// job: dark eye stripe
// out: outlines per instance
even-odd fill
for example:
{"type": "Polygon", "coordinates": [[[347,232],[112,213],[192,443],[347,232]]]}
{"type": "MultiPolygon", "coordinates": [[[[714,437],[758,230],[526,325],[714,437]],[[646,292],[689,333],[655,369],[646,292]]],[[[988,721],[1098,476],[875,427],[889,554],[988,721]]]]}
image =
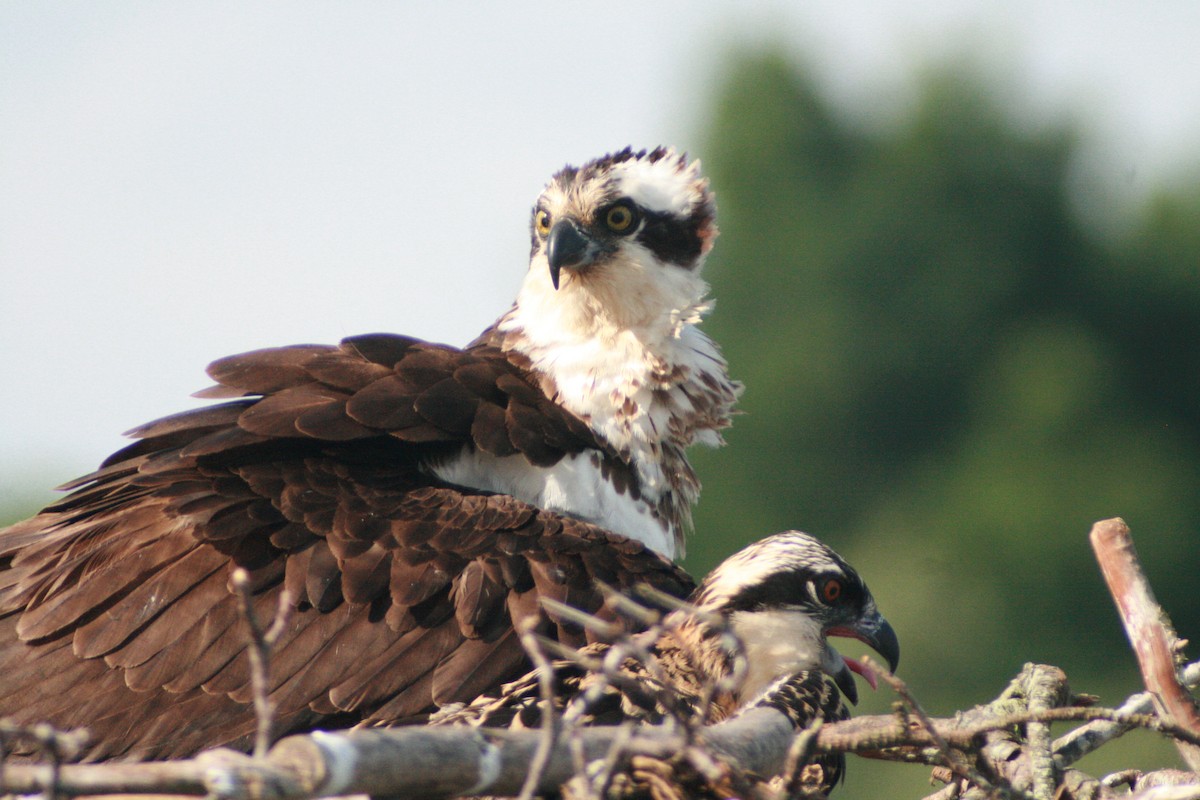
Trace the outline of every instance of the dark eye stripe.
{"type": "Polygon", "coordinates": [[[646,211],[642,213],[646,222],[635,238],[654,254],[659,261],[689,267],[693,265],[702,253],[703,242],[700,233],[702,224],[707,220],[697,217],[682,219],[666,213],[646,211]]]}
{"type": "MultiPolygon", "coordinates": [[[[727,611],[752,610],[790,606],[798,606],[815,609],[832,605],[820,596],[824,584],[831,576],[783,572],[769,577],[761,583],[746,589],[731,599],[726,608],[727,611]]],[[[841,594],[836,605],[853,609],[860,607],[863,601],[863,589],[852,575],[837,576],[841,582],[841,594]]]]}

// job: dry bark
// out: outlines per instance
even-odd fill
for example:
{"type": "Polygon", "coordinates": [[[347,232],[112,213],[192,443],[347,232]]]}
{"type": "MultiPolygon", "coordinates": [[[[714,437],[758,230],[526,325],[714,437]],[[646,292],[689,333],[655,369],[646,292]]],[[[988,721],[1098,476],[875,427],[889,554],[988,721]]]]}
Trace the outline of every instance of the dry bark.
{"type": "MultiPolygon", "coordinates": [[[[1195,702],[1177,676],[1177,661],[1183,646],[1162,608],[1157,602],[1139,563],[1129,527],[1119,517],[1098,522],[1092,528],[1090,539],[1107,584],[1116,604],[1140,667],[1144,682],[1159,716],[1166,721],[1171,721],[1200,735],[1200,713],[1195,702]]],[[[1184,760],[1194,772],[1200,769],[1200,746],[1176,739],[1176,745],[1184,760]]]]}

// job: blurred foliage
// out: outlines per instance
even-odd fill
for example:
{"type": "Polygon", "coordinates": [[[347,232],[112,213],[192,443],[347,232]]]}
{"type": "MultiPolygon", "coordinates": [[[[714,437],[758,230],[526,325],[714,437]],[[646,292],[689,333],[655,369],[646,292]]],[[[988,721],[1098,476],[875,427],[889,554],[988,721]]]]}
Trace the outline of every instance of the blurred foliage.
{"type": "MultiPolygon", "coordinates": [[[[1130,522],[1154,587],[1182,635],[1200,636],[1200,486],[1200,189],[1191,197],[1158,196],[1125,234],[1102,236],[1075,216],[1066,178],[1079,149],[1076,133],[1065,123],[1034,130],[993,101],[985,82],[956,65],[924,76],[911,115],[879,132],[854,127],[784,55],[760,52],[733,59],[717,97],[703,160],[718,194],[722,235],[707,272],[719,304],[706,326],[748,388],[725,450],[697,455],[705,487],[687,564],[700,573],[745,542],[777,530],[799,527],[822,536],[859,567],[903,640],[902,674],[931,711],[943,714],[993,697],[1026,660],[1062,665],[1079,691],[1099,692],[1111,703],[1140,688],[1135,666],[1085,537],[1094,520],[1119,515],[1130,522]]],[[[921,797],[927,773],[911,767],[854,765],[844,796],[921,797]]],[[[1116,766],[1153,766],[1135,758],[1174,763],[1172,748],[1146,737],[1095,756],[1116,766]]],[[[876,696],[867,710],[882,711],[891,698],[876,696]]],[[[1101,773],[1111,765],[1084,761],[1083,767],[1101,773]]]]}

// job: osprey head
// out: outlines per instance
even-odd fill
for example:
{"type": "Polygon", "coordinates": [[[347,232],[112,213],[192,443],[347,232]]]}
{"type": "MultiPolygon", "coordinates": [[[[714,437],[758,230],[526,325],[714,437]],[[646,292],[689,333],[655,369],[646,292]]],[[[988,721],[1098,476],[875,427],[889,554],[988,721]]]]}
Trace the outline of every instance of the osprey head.
{"type": "Polygon", "coordinates": [[[777,679],[804,670],[820,669],[832,676],[851,703],[858,699],[851,671],[862,672],[856,661],[845,659],[826,642],[829,636],[856,638],[868,644],[886,660],[891,671],[897,667],[900,646],[894,630],[878,610],[869,589],[856,572],[839,555],[815,537],[796,531],[776,534],[747,547],[718,566],[698,587],[694,602],[703,609],[722,614],[743,643],[749,671],[740,696],[753,696],[777,679]]]}
{"type": "Polygon", "coordinates": [[[536,202],[532,214],[531,269],[541,270],[556,291],[567,281],[583,284],[621,281],[626,290],[637,290],[627,284],[630,273],[649,273],[645,277],[654,281],[656,271],[676,270],[697,273],[716,236],[715,206],[706,181],[699,173],[699,161],[688,162],[686,156],[661,147],[650,151],[635,152],[630,148],[596,159],[578,168],[568,166],[555,175],[536,202]]]}

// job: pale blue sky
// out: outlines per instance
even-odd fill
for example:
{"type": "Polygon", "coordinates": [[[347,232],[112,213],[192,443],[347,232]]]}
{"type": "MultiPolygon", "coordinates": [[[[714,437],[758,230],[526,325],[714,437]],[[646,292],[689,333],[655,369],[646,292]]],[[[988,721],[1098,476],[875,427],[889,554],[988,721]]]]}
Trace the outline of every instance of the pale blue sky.
{"type": "Polygon", "coordinates": [[[915,64],[968,51],[993,68],[1032,119],[1065,107],[1085,121],[1092,154],[1086,180],[1135,196],[1200,154],[1200,4],[1192,2],[870,2],[472,3],[295,2],[286,4],[232,1],[200,3],[0,2],[0,491],[28,478],[52,484],[89,469],[122,443],[121,430],[188,406],[187,394],[206,385],[203,367],[218,356],[254,348],[389,329],[461,345],[508,307],[526,263],[528,206],[552,170],[625,145],[675,144],[698,154],[710,85],[731,46],[773,39],[788,44],[838,94],[895,113],[915,64]]]}

